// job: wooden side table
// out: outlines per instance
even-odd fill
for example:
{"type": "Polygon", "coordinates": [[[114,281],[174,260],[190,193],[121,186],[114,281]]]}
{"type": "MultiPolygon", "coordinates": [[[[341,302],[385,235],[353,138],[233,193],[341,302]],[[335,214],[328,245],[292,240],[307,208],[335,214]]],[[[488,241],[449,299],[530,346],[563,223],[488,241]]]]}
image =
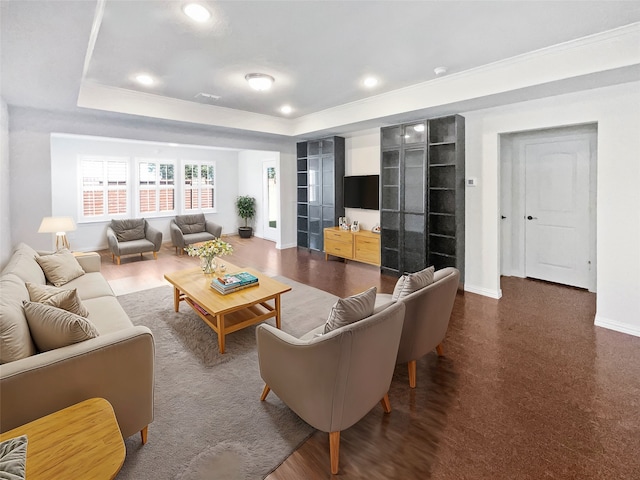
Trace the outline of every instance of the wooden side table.
{"type": "Polygon", "coordinates": [[[0,441],[24,435],[28,436],[26,468],[26,476],[29,480],[78,479],[113,479],[122,467],[125,457],[125,446],[112,406],[107,400],[100,398],[93,398],[38,419],[9,431],[0,434],[0,441]]]}

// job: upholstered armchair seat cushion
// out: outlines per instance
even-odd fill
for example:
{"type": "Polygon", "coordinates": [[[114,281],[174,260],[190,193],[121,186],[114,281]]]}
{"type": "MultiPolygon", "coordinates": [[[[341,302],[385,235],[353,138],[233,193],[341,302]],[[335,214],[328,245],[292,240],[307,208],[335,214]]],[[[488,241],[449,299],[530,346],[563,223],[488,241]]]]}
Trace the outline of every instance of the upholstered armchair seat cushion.
{"type": "Polygon", "coordinates": [[[154,228],[144,219],[125,219],[123,220],[112,220],[110,225],[107,229],[107,238],[110,250],[113,256],[117,258],[119,264],[121,255],[151,252],[156,256],[161,247],[162,241],[162,232],[154,228]]]}
{"type": "Polygon", "coordinates": [[[119,244],[119,251],[120,255],[134,254],[137,253],[153,251],[154,249],[154,244],[146,239],[138,239],[125,242],[119,244]]]}
{"type": "Polygon", "coordinates": [[[192,233],[183,235],[185,246],[200,242],[208,241],[217,238],[208,232],[204,231],[205,232],[192,233]]]}

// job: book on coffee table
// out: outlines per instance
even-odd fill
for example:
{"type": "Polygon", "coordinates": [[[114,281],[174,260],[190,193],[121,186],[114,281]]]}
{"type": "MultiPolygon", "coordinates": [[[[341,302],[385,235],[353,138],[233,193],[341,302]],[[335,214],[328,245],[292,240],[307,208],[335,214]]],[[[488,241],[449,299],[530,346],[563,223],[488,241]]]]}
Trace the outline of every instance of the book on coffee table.
{"type": "Polygon", "coordinates": [[[210,286],[220,293],[224,294],[231,293],[250,286],[258,285],[259,281],[257,277],[247,272],[240,272],[238,273],[228,274],[212,279],[210,286]]]}

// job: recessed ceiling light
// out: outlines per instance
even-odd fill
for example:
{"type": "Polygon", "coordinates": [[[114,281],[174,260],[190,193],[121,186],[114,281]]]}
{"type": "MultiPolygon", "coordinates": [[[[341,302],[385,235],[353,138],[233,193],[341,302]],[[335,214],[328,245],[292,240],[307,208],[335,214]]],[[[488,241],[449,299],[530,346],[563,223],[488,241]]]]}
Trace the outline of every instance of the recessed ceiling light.
{"type": "Polygon", "coordinates": [[[378,83],[378,79],[374,77],[370,76],[371,77],[366,77],[363,82],[363,83],[365,86],[370,88],[376,86],[378,83]]]}
{"type": "Polygon", "coordinates": [[[245,78],[251,87],[256,90],[261,91],[269,90],[274,82],[276,80],[271,76],[266,74],[258,73],[250,73],[245,76],[245,78]]]}
{"type": "Polygon", "coordinates": [[[437,67],[434,69],[434,73],[438,76],[439,76],[443,75],[447,73],[447,68],[443,66],[439,67],[437,67]]]}
{"type": "Polygon", "coordinates": [[[284,114],[288,114],[292,113],[293,110],[291,106],[287,105],[285,105],[281,107],[280,111],[284,114]]]}
{"type": "Polygon", "coordinates": [[[140,74],[135,77],[135,78],[137,82],[143,85],[148,86],[149,86],[155,83],[155,80],[150,75],[146,74],[140,74]]]}
{"type": "Polygon", "coordinates": [[[189,17],[195,21],[200,22],[205,22],[211,17],[211,13],[207,9],[201,5],[196,3],[189,3],[183,7],[183,12],[189,17]]]}
{"type": "Polygon", "coordinates": [[[416,132],[422,132],[426,129],[425,128],[424,124],[418,124],[413,127],[416,132]]]}

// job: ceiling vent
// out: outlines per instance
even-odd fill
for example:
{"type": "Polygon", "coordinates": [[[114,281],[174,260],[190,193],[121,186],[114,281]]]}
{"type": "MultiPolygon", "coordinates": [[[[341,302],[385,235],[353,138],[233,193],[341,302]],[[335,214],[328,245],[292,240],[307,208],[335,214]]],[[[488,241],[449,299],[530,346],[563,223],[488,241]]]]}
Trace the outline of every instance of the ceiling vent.
{"type": "Polygon", "coordinates": [[[203,92],[201,92],[196,95],[195,94],[195,99],[202,102],[210,103],[214,103],[219,100],[221,96],[203,92]]]}

